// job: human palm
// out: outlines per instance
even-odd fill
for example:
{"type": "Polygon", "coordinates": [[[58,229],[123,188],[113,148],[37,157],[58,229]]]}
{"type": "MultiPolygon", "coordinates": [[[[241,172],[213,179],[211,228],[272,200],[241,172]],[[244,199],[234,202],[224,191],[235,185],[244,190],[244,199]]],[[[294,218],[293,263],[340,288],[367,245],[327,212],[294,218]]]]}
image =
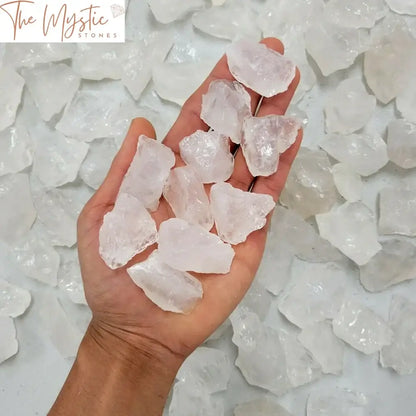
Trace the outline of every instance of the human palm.
{"type": "MultiPolygon", "coordinates": [[[[115,270],[108,268],[99,255],[99,231],[104,215],[113,208],[121,182],[136,152],[138,137],[143,134],[149,137],[156,137],[153,128],[146,119],[134,119],[123,145],[115,159],[104,183],[84,208],[78,223],[78,240],[79,254],[87,301],[93,312],[92,326],[98,331],[111,334],[126,341],[131,345],[156,344],[183,357],[187,356],[211,334],[228,316],[241,300],[251,284],[261,260],[266,240],[267,226],[250,234],[245,243],[234,246],[235,256],[230,272],[225,275],[210,274],[194,275],[200,279],[204,292],[203,298],[189,314],[176,314],[163,311],[150,301],[141,289],[137,287],[126,272],[127,267],[145,259],[155,247],[151,247],[137,256],[125,267],[115,270]]],[[[234,80],[223,57],[203,84],[186,102],[178,119],[164,140],[164,144],[171,148],[176,156],[176,166],[184,165],[179,155],[179,143],[182,138],[191,134],[198,129],[209,129],[200,118],[202,96],[208,89],[209,84],[216,79],[234,80]]],[[[300,145],[302,132],[300,132],[295,144],[281,156],[278,171],[270,177],[256,179],[251,192],[268,194],[277,200],[286,180],[291,165],[300,145]]],[[[285,93],[262,100],[257,116],[285,113],[299,81],[299,73],[285,93]]],[[[248,191],[254,180],[247,167],[241,149],[236,149],[234,172],[228,182],[237,188],[248,191]]],[[[174,216],[166,201],[162,197],[157,212],[151,213],[157,224],[174,216]]],[[[283,53],[283,45],[276,39],[270,38],[262,41],[269,47],[283,53]]],[[[254,114],[261,97],[249,89],[254,114]]]]}

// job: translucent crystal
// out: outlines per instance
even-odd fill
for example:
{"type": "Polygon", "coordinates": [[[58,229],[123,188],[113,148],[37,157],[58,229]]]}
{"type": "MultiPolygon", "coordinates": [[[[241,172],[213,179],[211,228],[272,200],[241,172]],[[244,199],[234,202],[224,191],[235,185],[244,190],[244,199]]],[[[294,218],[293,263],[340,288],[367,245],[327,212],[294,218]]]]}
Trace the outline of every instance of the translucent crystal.
{"type": "Polygon", "coordinates": [[[413,374],[416,370],[416,348],[415,344],[416,322],[416,304],[405,298],[398,295],[394,295],[391,304],[390,309],[389,324],[395,334],[391,345],[383,347],[380,354],[380,361],[383,367],[391,367],[398,373],[402,375],[413,374]]]}
{"type": "Polygon", "coordinates": [[[18,351],[18,343],[16,337],[16,331],[13,319],[8,317],[0,317],[0,363],[15,355],[18,351]]]}
{"type": "Polygon", "coordinates": [[[389,159],[402,168],[409,169],[416,167],[416,124],[414,124],[405,120],[394,120],[388,125],[387,148],[389,159]]]}
{"type": "Polygon", "coordinates": [[[347,164],[343,163],[339,163],[332,166],[332,171],[335,185],[336,185],[338,192],[342,195],[344,199],[350,202],[355,202],[361,199],[362,191],[363,193],[363,183],[359,174],[353,171],[351,167],[347,164]]]}
{"type": "Polygon", "coordinates": [[[127,269],[127,271],[132,279],[145,293],[149,299],[163,310],[179,313],[185,313],[191,311],[202,297],[203,292],[201,283],[189,273],[178,271],[163,263],[157,250],[155,250],[145,261],[136,264],[127,269]]]}
{"type": "Polygon", "coordinates": [[[295,64],[282,55],[263,44],[258,43],[248,40],[240,40],[231,45],[227,50],[228,66],[233,76],[241,83],[263,96],[270,97],[287,90],[295,76],[295,64]]]}
{"type": "Polygon", "coordinates": [[[209,232],[205,229],[198,225],[192,225],[181,219],[174,218],[164,222],[160,225],[159,236],[159,252],[163,261],[175,269],[183,271],[192,271],[202,273],[228,273],[235,253],[231,246],[222,242],[218,236],[209,232]]]}
{"type": "Polygon", "coordinates": [[[175,162],[175,157],[171,149],[156,140],[141,135],[138,141],[138,145],[136,153],[124,178],[120,188],[120,193],[126,193],[133,196],[142,202],[145,207],[153,211],[157,209],[164,185],[175,162]]]}
{"type": "Polygon", "coordinates": [[[364,127],[373,115],[376,107],[376,98],[368,94],[360,78],[351,78],[340,82],[336,88],[330,93],[326,102],[325,110],[326,118],[326,131],[333,132],[344,134],[350,134],[364,127]]]}
{"type": "Polygon", "coordinates": [[[349,344],[354,348],[366,354],[371,354],[380,350],[383,346],[388,345],[392,342],[393,334],[391,330],[383,319],[368,308],[354,301],[349,300],[343,304],[338,314],[333,321],[333,330],[336,336],[340,338],[349,344]]]}
{"type": "Polygon", "coordinates": [[[295,141],[301,126],[299,121],[290,117],[271,115],[264,117],[249,117],[244,120],[241,144],[244,156],[250,171],[253,176],[269,176],[277,171],[280,154],[285,152],[295,141]]]}
{"type": "Polygon", "coordinates": [[[190,12],[196,10],[204,6],[204,0],[188,0],[184,2],[180,0],[147,0],[148,3],[156,19],[160,22],[166,24],[181,19],[186,16],[190,12]]]}
{"type": "Polygon", "coordinates": [[[202,96],[201,119],[218,133],[223,134],[231,139],[234,143],[240,143],[243,123],[244,119],[251,115],[251,100],[250,96],[244,87],[236,81],[219,80],[215,80],[210,83],[207,93],[202,96]]]}
{"type": "Polygon", "coordinates": [[[16,173],[24,169],[32,164],[33,154],[33,150],[31,140],[26,128],[21,125],[15,125],[0,132],[0,176],[11,173],[16,173]]]}
{"type": "Polygon", "coordinates": [[[379,200],[380,206],[379,229],[380,233],[385,234],[398,234],[412,236],[416,236],[416,186],[409,184],[399,184],[394,187],[385,188],[380,191],[380,196],[379,200]]]}
{"type": "Polygon", "coordinates": [[[36,218],[36,212],[33,205],[28,176],[20,173],[13,175],[7,175],[0,178],[0,211],[2,214],[0,217],[0,239],[7,241],[17,239],[23,235],[29,230],[36,218]]]}
{"type": "Polygon", "coordinates": [[[100,243],[99,251],[102,258],[110,268],[115,269],[124,265],[137,254],[143,251],[157,241],[156,223],[152,218],[141,202],[133,196],[125,193],[120,193],[117,199],[113,210],[104,216],[103,223],[100,229],[99,237],[100,243]]]}
{"type": "Polygon", "coordinates": [[[273,298],[273,297],[266,289],[262,284],[256,280],[252,282],[252,283],[249,289],[246,293],[242,301],[240,302],[239,307],[243,308],[247,308],[251,311],[255,313],[261,320],[265,319],[269,311],[273,298]]]}
{"type": "Polygon", "coordinates": [[[414,110],[416,107],[416,81],[413,77],[408,84],[396,98],[396,105],[402,116],[402,117],[411,122],[416,123],[416,113],[414,110]]]}
{"type": "Polygon", "coordinates": [[[284,314],[286,318],[299,327],[303,328],[314,323],[333,318],[337,313],[343,302],[345,293],[346,283],[346,275],[344,270],[334,263],[314,264],[310,263],[304,268],[303,272],[298,275],[295,282],[290,285],[285,290],[281,297],[278,305],[280,312],[284,314]]]}
{"type": "Polygon", "coordinates": [[[23,89],[25,81],[19,74],[9,67],[2,67],[0,70],[0,108],[2,108],[0,116],[0,131],[13,124],[15,120],[17,109],[20,103],[23,89]]]}
{"type": "Polygon", "coordinates": [[[176,217],[186,220],[188,223],[202,226],[209,231],[212,227],[214,223],[210,208],[210,203],[203,185],[192,166],[183,166],[172,170],[165,184],[163,192],[164,197],[171,207],[176,217]]]}
{"type": "Polygon", "coordinates": [[[32,97],[42,117],[45,121],[49,121],[55,114],[59,113],[68,102],[72,99],[79,87],[80,83],[80,77],[66,64],[61,63],[59,64],[42,64],[30,69],[24,69],[22,73],[32,97]]]}
{"type": "Polygon", "coordinates": [[[264,227],[267,215],[274,209],[275,203],[270,195],[259,194],[247,192],[238,189],[227,183],[217,183],[212,186],[210,195],[211,207],[215,222],[217,231],[222,240],[234,244],[238,244],[244,242],[247,238],[249,234],[264,227]]]}
{"type": "Polygon", "coordinates": [[[318,322],[303,328],[298,338],[302,345],[312,354],[314,358],[320,365],[324,373],[335,374],[341,374],[343,369],[344,351],[344,343],[334,335],[331,324],[327,321],[323,322],[318,322]]]}
{"type": "Polygon", "coordinates": [[[386,143],[379,135],[353,134],[346,136],[334,134],[328,136],[320,143],[320,147],[326,151],[330,155],[339,161],[349,165],[354,171],[363,176],[368,176],[376,172],[388,163],[387,148],[386,143]]]}
{"type": "Polygon", "coordinates": [[[222,182],[228,180],[233,172],[234,164],[234,158],[230,151],[230,145],[227,137],[214,131],[206,132],[199,130],[191,135],[184,138],[179,144],[181,157],[184,162],[194,168],[203,183],[209,183],[222,182]]]}
{"type": "Polygon", "coordinates": [[[280,198],[280,202],[289,208],[294,210],[299,213],[302,217],[307,218],[316,214],[329,211],[337,199],[337,195],[331,171],[331,166],[327,155],[322,151],[313,151],[306,148],[301,148],[293,164],[286,184],[280,198]]]}
{"type": "Polygon", "coordinates": [[[234,411],[234,416],[254,416],[252,415],[261,416],[292,416],[290,413],[278,404],[268,398],[260,398],[241,404],[237,405],[234,411]]]}
{"type": "Polygon", "coordinates": [[[0,317],[9,317],[14,318],[24,314],[31,302],[31,297],[30,292],[24,289],[11,284],[3,279],[0,279],[0,317]]]}
{"type": "Polygon", "coordinates": [[[401,14],[405,14],[416,15],[416,7],[415,3],[411,0],[386,0],[387,3],[391,9],[392,10],[396,12],[401,14]]]}

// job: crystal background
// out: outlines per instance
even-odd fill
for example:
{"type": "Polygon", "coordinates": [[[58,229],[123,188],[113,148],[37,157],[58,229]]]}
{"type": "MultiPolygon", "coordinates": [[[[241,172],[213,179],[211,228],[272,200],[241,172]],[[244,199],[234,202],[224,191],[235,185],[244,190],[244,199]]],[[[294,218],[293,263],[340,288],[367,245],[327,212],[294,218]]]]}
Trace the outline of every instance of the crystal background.
{"type": "MultiPolygon", "coordinates": [[[[311,230],[301,218],[283,223],[284,209],[278,208],[268,248],[255,285],[243,303],[274,329],[284,329],[297,336],[301,332],[278,311],[297,279],[332,271],[328,262],[335,262],[347,278],[348,297],[373,310],[388,323],[391,297],[398,294],[416,303],[416,280],[409,280],[376,293],[367,292],[361,284],[358,263],[366,264],[379,248],[378,243],[398,239],[412,244],[410,251],[398,244],[393,269],[409,278],[416,278],[414,239],[416,232],[416,124],[416,50],[416,7],[413,0],[363,1],[278,0],[214,1],[149,0],[152,10],[144,0],[131,0],[127,12],[127,43],[123,45],[18,45],[0,45],[0,278],[29,291],[33,300],[25,314],[14,319],[20,352],[0,365],[0,407],[2,415],[46,415],[64,380],[90,316],[82,291],[76,251],[76,218],[83,205],[100,184],[133,116],[146,116],[154,123],[159,139],[163,138],[189,94],[204,80],[231,40],[245,36],[254,40],[273,35],[283,40],[287,53],[299,66],[303,78],[289,113],[302,119],[305,128],[303,147],[280,202],[307,219],[311,230]],[[348,257],[318,237],[317,213],[321,234],[345,253],[346,244],[348,257]],[[328,210],[332,215],[329,236],[322,230],[328,210]],[[312,238],[310,246],[301,238],[284,239],[293,234],[312,238]],[[350,222],[357,210],[362,223],[350,222]],[[346,136],[352,133],[368,135],[366,139],[346,136]],[[332,135],[343,134],[339,142],[332,135]]],[[[309,361],[295,356],[293,365],[300,377],[318,379],[295,388],[276,400],[294,415],[304,415],[307,398],[311,392],[326,393],[332,388],[346,388],[366,394],[369,404],[362,415],[411,415],[416,407],[416,374],[401,376],[394,371],[380,366],[378,353],[366,355],[346,344],[343,375],[322,375],[312,372],[309,361]]],[[[272,394],[248,384],[237,367],[233,367],[227,390],[214,396],[225,407],[225,415],[231,415],[236,404],[272,394]]],[[[223,350],[234,363],[238,350],[231,340],[233,331],[228,322],[206,345],[223,350]]],[[[387,265],[376,262],[371,279],[376,282],[389,273],[387,265]]],[[[416,367],[416,343],[410,353],[414,361],[407,364],[410,371],[416,367]]],[[[299,303],[290,300],[284,304],[296,314],[299,303]]],[[[307,302],[313,294],[303,292],[300,299],[307,302]]],[[[416,315],[408,320],[416,331],[416,315]]],[[[6,348],[4,339],[0,339],[0,352],[6,348]]],[[[184,416],[184,411],[170,414],[184,416]]]]}

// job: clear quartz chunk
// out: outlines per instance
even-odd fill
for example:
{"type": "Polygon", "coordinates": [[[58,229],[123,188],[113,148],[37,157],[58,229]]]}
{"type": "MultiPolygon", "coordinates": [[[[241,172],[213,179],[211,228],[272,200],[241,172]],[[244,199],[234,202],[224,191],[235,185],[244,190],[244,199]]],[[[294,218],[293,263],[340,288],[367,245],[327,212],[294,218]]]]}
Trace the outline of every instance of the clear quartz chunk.
{"type": "Polygon", "coordinates": [[[270,309],[271,304],[273,297],[270,293],[267,292],[265,287],[260,283],[255,280],[251,285],[240,304],[239,307],[246,308],[254,313],[258,316],[260,320],[264,321],[270,309]]]}
{"type": "Polygon", "coordinates": [[[249,234],[264,227],[267,215],[272,211],[275,206],[273,198],[269,195],[246,192],[236,188],[229,184],[225,183],[218,183],[212,186],[210,195],[211,203],[211,208],[214,218],[218,234],[222,240],[232,244],[238,244],[244,242],[247,238],[249,234]]]}
{"type": "Polygon", "coordinates": [[[138,143],[137,151],[125,176],[120,188],[120,193],[125,193],[135,197],[143,203],[144,207],[153,211],[157,209],[162,192],[166,181],[175,162],[175,157],[171,149],[156,140],[140,135],[138,143]]]}
{"type": "Polygon", "coordinates": [[[338,314],[334,317],[333,324],[333,330],[335,335],[356,349],[366,354],[371,354],[380,350],[384,346],[391,344],[393,337],[393,333],[387,324],[383,319],[370,309],[354,301],[350,300],[343,304],[338,314]]]}
{"type": "Polygon", "coordinates": [[[15,355],[18,351],[18,342],[16,338],[16,331],[13,319],[8,317],[0,317],[0,363],[1,363],[15,355]]]}
{"type": "Polygon", "coordinates": [[[392,10],[397,13],[402,14],[416,15],[416,4],[411,0],[386,0],[387,3],[391,9],[392,10]]]}
{"type": "Polygon", "coordinates": [[[243,122],[245,118],[251,116],[251,100],[250,96],[244,87],[236,81],[220,80],[215,80],[210,83],[207,93],[203,95],[202,99],[201,116],[202,120],[215,131],[228,137],[235,143],[240,143],[242,131],[243,122]]]}
{"type": "Polygon", "coordinates": [[[163,196],[171,207],[176,217],[185,220],[191,224],[199,225],[209,231],[212,227],[214,223],[210,208],[210,203],[205,189],[196,172],[192,166],[183,166],[172,170],[165,184],[163,191],[163,196]]]}
{"type": "Polygon", "coordinates": [[[215,131],[207,132],[198,130],[191,135],[184,138],[179,144],[181,158],[186,164],[192,166],[203,183],[211,183],[222,182],[228,180],[233,172],[234,164],[234,158],[230,151],[230,145],[227,137],[215,131]]]}
{"type": "Polygon", "coordinates": [[[170,267],[161,260],[157,249],[145,261],[135,264],[126,270],[136,285],[141,288],[149,299],[163,310],[178,313],[186,313],[191,311],[202,297],[203,291],[201,283],[189,273],[178,271],[170,267]]]}
{"type": "Polygon", "coordinates": [[[264,117],[249,117],[244,120],[241,145],[249,170],[254,177],[259,176],[269,176],[276,172],[278,167],[280,154],[284,153],[295,141],[301,126],[299,121],[291,117],[271,115],[264,117]]]}
{"type": "Polygon", "coordinates": [[[174,269],[182,271],[192,271],[202,273],[215,273],[224,274],[229,272],[235,254],[233,249],[230,245],[225,243],[216,235],[210,232],[198,225],[192,225],[181,219],[177,218],[173,218],[163,222],[160,226],[159,235],[159,251],[162,261],[166,263],[174,269]]]}
{"type": "Polygon", "coordinates": [[[203,0],[187,0],[185,3],[181,0],[147,0],[148,3],[157,21],[158,21],[164,24],[170,23],[183,18],[190,12],[201,8],[205,5],[203,0]]]}
{"type": "Polygon", "coordinates": [[[288,411],[270,399],[265,397],[256,399],[237,405],[234,410],[234,416],[254,416],[252,415],[261,416],[293,416],[288,411]]]}
{"type": "Polygon", "coordinates": [[[387,150],[389,158],[392,161],[397,165],[405,169],[416,168],[416,124],[403,120],[394,120],[388,125],[387,146],[387,150]]]}
{"type": "MultiPolygon", "coordinates": [[[[416,113],[414,110],[416,107],[416,79],[412,78],[409,82],[405,89],[403,89],[401,93],[396,97],[396,105],[403,118],[409,121],[409,122],[416,123],[416,113]]],[[[416,29],[416,23],[415,25],[415,31],[416,29]]],[[[415,37],[416,39],[416,32],[415,37]]]]}
{"type": "Polygon", "coordinates": [[[346,201],[353,202],[360,200],[363,192],[363,183],[359,174],[352,170],[352,169],[348,164],[342,163],[338,163],[332,166],[332,170],[334,181],[338,191],[343,197],[346,201]]]}
{"type": "Polygon", "coordinates": [[[294,63],[279,53],[266,47],[266,45],[247,40],[240,40],[231,45],[227,50],[228,66],[233,76],[240,82],[264,97],[271,97],[279,93],[286,91],[293,80],[296,72],[296,68],[294,63]]]}
{"type": "Polygon", "coordinates": [[[143,251],[157,241],[157,235],[156,224],[141,202],[133,196],[125,193],[120,193],[117,199],[113,210],[105,215],[99,234],[100,245],[99,250],[101,256],[105,262],[110,268],[115,269],[124,265],[137,254],[143,251]]]}
{"type": "Polygon", "coordinates": [[[11,284],[3,279],[0,279],[0,317],[9,317],[14,318],[22,315],[26,311],[29,306],[31,302],[31,297],[30,292],[25,289],[19,287],[11,284]]]}

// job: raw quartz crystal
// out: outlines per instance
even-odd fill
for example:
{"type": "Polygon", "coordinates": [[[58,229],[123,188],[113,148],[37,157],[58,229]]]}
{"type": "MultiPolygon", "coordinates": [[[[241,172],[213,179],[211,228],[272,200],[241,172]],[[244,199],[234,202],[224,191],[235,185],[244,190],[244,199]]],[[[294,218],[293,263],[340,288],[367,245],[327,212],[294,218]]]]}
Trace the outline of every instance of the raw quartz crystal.
{"type": "Polygon", "coordinates": [[[344,349],[344,343],[334,335],[331,324],[327,321],[322,321],[304,327],[298,337],[300,342],[312,355],[316,361],[320,364],[323,373],[340,375],[343,371],[344,349]]]}
{"type": "Polygon", "coordinates": [[[243,299],[240,303],[239,307],[246,308],[254,313],[263,321],[266,317],[269,311],[273,298],[273,297],[266,289],[262,284],[255,280],[251,285],[249,289],[246,293],[243,299]]]}
{"type": "Polygon", "coordinates": [[[376,292],[384,290],[389,287],[404,281],[416,278],[416,249],[415,245],[408,241],[396,239],[391,239],[381,243],[382,249],[365,265],[360,268],[360,278],[361,282],[366,289],[372,292],[376,292]]]}
{"type": "MultiPolygon", "coordinates": [[[[413,110],[416,108],[416,79],[412,78],[409,82],[405,89],[403,89],[401,93],[397,96],[396,101],[396,106],[403,118],[413,123],[416,123],[416,111],[413,110]]],[[[416,23],[415,25],[415,31],[416,29],[416,23]]],[[[415,39],[416,37],[416,31],[415,33],[415,39]]]]}
{"type": "Polygon", "coordinates": [[[365,205],[361,202],[349,203],[347,202],[327,213],[317,215],[316,219],[321,237],[326,239],[359,266],[366,264],[375,254],[381,250],[381,246],[378,242],[378,236],[374,213],[365,205]]]}
{"type": "Polygon", "coordinates": [[[299,121],[293,118],[284,116],[271,115],[264,117],[247,117],[243,123],[243,133],[241,143],[242,150],[250,172],[254,177],[259,176],[269,176],[277,171],[279,162],[279,156],[294,144],[299,130],[301,126],[299,121]]]}
{"type": "Polygon", "coordinates": [[[192,11],[202,8],[204,5],[204,0],[189,0],[185,2],[178,0],[147,0],[148,3],[157,21],[164,24],[170,23],[177,20],[181,19],[185,16],[192,11]]]}
{"type": "Polygon", "coordinates": [[[363,190],[363,183],[359,174],[352,170],[352,168],[347,164],[343,163],[339,163],[332,166],[332,170],[334,182],[338,191],[343,197],[346,201],[353,202],[360,201],[363,190]]]}
{"type": "Polygon", "coordinates": [[[290,321],[299,327],[303,328],[326,319],[332,319],[337,313],[343,302],[345,294],[347,278],[344,270],[334,263],[312,264],[307,265],[292,284],[286,288],[279,301],[278,307],[280,312],[290,321]]]}
{"type": "Polygon", "coordinates": [[[6,281],[0,278],[0,317],[9,317],[14,318],[24,314],[31,302],[31,297],[30,292],[24,289],[17,286],[13,285],[6,281]]]}
{"type": "Polygon", "coordinates": [[[339,83],[335,90],[330,93],[325,106],[326,122],[326,131],[333,133],[350,134],[360,129],[366,125],[374,113],[376,106],[376,98],[368,94],[360,78],[349,78],[339,83]]]}
{"type": "Polygon", "coordinates": [[[20,103],[23,89],[25,82],[23,78],[15,71],[8,67],[0,67],[0,108],[2,108],[0,116],[0,131],[13,124],[15,120],[17,109],[20,103]]]}
{"type": "Polygon", "coordinates": [[[279,53],[269,48],[265,45],[248,40],[240,40],[228,47],[227,52],[228,64],[231,74],[240,82],[264,97],[271,97],[287,90],[295,76],[296,68],[294,63],[279,53]]]}
{"type": "Polygon", "coordinates": [[[369,414],[369,402],[367,398],[364,394],[346,389],[331,388],[325,390],[325,393],[321,392],[317,390],[311,393],[307,402],[307,416],[327,416],[331,415],[342,416],[364,416],[369,414]]]}
{"type": "Polygon", "coordinates": [[[380,350],[384,346],[391,344],[393,337],[393,333],[385,321],[374,312],[365,306],[349,299],[342,306],[338,314],[333,321],[333,330],[335,335],[356,349],[366,354],[372,354],[380,350]]]}
{"type": "Polygon", "coordinates": [[[99,236],[100,245],[99,250],[101,256],[108,266],[113,269],[119,268],[124,265],[137,254],[143,251],[157,241],[157,235],[156,224],[141,202],[133,196],[125,193],[120,193],[117,199],[113,210],[104,216],[103,223],[100,229],[99,236]]]}
{"type": "Polygon", "coordinates": [[[234,411],[234,416],[254,416],[252,415],[261,416],[293,416],[288,411],[270,399],[271,398],[260,398],[241,404],[237,405],[234,411]]]}
{"type": "Polygon", "coordinates": [[[380,361],[383,367],[392,367],[399,375],[406,375],[413,374],[416,370],[416,344],[415,340],[416,326],[416,304],[405,298],[395,294],[392,298],[390,309],[389,324],[394,333],[393,342],[388,346],[383,347],[380,354],[380,361]]]}
{"type": "Polygon", "coordinates": [[[415,3],[411,0],[386,0],[387,3],[391,9],[397,13],[403,14],[416,15],[416,7],[415,3]]]}
{"type": "Polygon", "coordinates": [[[153,211],[157,210],[164,185],[175,162],[175,157],[171,149],[156,140],[140,135],[136,153],[124,178],[120,188],[120,194],[123,193],[129,194],[142,202],[144,207],[153,211]]]}
{"type": "Polygon", "coordinates": [[[380,205],[379,230],[381,234],[397,234],[411,236],[416,236],[416,185],[409,183],[399,183],[398,186],[385,188],[380,191],[379,203],[380,205]]]}
{"type": "Polygon", "coordinates": [[[336,189],[334,183],[329,160],[324,151],[315,151],[305,148],[301,148],[293,164],[284,189],[281,195],[280,202],[285,206],[298,212],[302,217],[307,218],[316,214],[329,211],[336,201],[337,197],[336,189]]]}
{"type": "Polygon", "coordinates": [[[394,120],[388,125],[387,146],[387,150],[389,158],[392,161],[397,165],[405,169],[416,168],[416,124],[402,120],[394,120]]]}
{"type": "Polygon", "coordinates": [[[218,183],[212,186],[210,196],[212,213],[215,221],[217,231],[222,240],[234,245],[244,242],[251,233],[264,227],[267,215],[274,209],[275,203],[270,195],[252,193],[243,191],[234,187],[228,183],[218,183]]]}
{"type": "Polygon", "coordinates": [[[363,176],[368,176],[373,174],[386,165],[388,161],[387,148],[385,141],[377,134],[370,135],[366,134],[353,134],[345,136],[337,134],[332,134],[327,136],[321,141],[319,145],[323,149],[331,156],[339,161],[348,165],[356,172],[363,176]]]}
{"type": "Polygon", "coordinates": [[[25,127],[19,123],[0,132],[0,176],[1,176],[11,173],[16,173],[24,169],[32,164],[33,156],[33,146],[29,135],[25,127]]]}
{"type": "Polygon", "coordinates": [[[198,129],[195,133],[182,139],[179,144],[181,159],[188,165],[192,166],[203,183],[210,183],[223,182],[229,179],[233,171],[234,165],[234,158],[230,151],[230,146],[228,137],[212,130],[207,132],[198,129]]]}
{"type": "Polygon", "coordinates": [[[172,170],[165,184],[163,191],[163,195],[165,199],[171,207],[176,217],[185,220],[191,224],[199,225],[209,231],[213,227],[214,221],[211,213],[209,200],[203,185],[192,166],[183,166],[172,170]]]}
{"type": "Polygon", "coordinates": [[[158,250],[155,250],[145,261],[138,263],[127,269],[128,273],[136,285],[140,287],[151,301],[164,310],[179,313],[186,313],[191,311],[202,297],[203,291],[201,283],[189,273],[178,271],[170,267],[161,260],[158,250]]]}
{"type": "Polygon", "coordinates": [[[48,121],[56,114],[60,112],[67,103],[72,99],[79,87],[80,83],[80,77],[67,65],[62,63],[56,64],[51,63],[47,64],[42,64],[38,65],[33,68],[26,68],[21,72],[26,82],[26,84],[35,103],[38,108],[43,120],[48,121]]]}
{"type": "Polygon", "coordinates": [[[18,342],[16,338],[16,331],[13,319],[8,317],[0,317],[0,363],[1,363],[13,356],[18,352],[18,342]]]}
{"type": "Polygon", "coordinates": [[[243,121],[247,117],[251,116],[251,100],[250,96],[244,87],[236,81],[220,80],[215,80],[210,83],[207,93],[203,95],[202,99],[201,116],[202,120],[215,131],[228,137],[235,143],[240,143],[241,139],[243,121]]]}
{"type": "Polygon", "coordinates": [[[2,214],[0,217],[0,239],[9,242],[17,239],[24,235],[29,230],[36,218],[36,212],[33,204],[28,175],[21,173],[13,175],[7,175],[0,178],[0,211],[2,214]]]}
{"type": "Polygon", "coordinates": [[[233,249],[230,245],[225,243],[216,235],[210,232],[198,225],[192,225],[181,219],[177,218],[173,218],[163,222],[160,226],[159,233],[159,251],[161,260],[176,270],[185,271],[192,271],[202,273],[215,273],[224,274],[229,272],[235,254],[233,249]]]}

